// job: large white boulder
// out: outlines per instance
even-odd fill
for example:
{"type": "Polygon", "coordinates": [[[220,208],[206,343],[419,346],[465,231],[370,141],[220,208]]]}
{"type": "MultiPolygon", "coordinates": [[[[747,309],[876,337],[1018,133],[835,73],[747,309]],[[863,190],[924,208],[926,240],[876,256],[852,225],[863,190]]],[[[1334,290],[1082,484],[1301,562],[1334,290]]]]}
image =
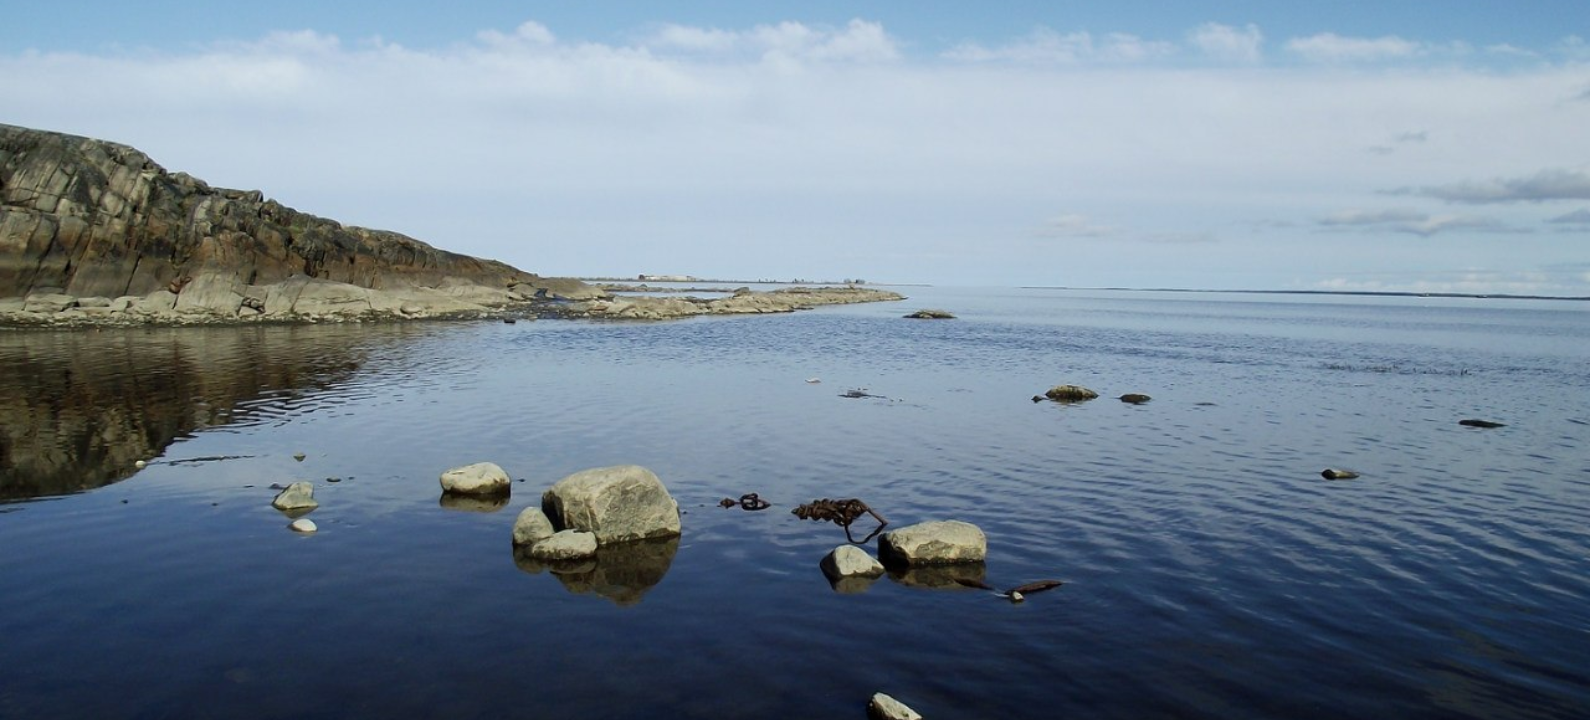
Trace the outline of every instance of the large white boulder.
{"type": "Polygon", "coordinates": [[[981,562],[986,559],[987,543],[985,533],[975,525],[960,521],[932,521],[920,523],[884,533],[879,537],[879,554],[883,561],[892,565],[910,566],[981,562]]]}
{"type": "Polygon", "coordinates": [[[644,467],[627,465],[590,469],[569,475],[552,486],[543,494],[543,509],[556,527],[593,533],[600,544],[655,538],[680,536],[681,528],[678,506],[656,475],[644,467]]]}
{"type": "Polygon", "coordinates": [[[439,477],[443,492],[471,495],[488,495],[505,494],[510,492],[510,480],[501,467],[489,462],[481,462],[448,470],[439,477]]]}

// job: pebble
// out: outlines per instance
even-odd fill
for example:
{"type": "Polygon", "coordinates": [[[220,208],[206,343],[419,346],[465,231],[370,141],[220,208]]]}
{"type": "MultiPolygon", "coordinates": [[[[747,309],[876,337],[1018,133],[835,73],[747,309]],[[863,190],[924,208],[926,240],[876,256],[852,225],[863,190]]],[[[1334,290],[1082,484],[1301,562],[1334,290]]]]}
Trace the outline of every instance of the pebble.
{"type": "Polygon", "coordinates": [[[308,534],[317,532],[318,528],[314,522],[307,518],[301,518],[291,522],[288,527],[292,530],[296,532],[308,534]]]}
{"type": "Polygon", "coordinates": [[[137,460],[134,464],[135,468],[139,469],[143,469],[147,466],[147,462],[143,460],[137,460]]]}

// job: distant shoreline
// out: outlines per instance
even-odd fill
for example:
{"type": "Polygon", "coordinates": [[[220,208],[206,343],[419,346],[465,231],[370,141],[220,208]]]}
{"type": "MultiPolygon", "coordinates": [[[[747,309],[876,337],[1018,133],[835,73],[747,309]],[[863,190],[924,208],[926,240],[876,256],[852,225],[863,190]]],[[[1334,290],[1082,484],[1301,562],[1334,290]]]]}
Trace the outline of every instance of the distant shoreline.
{"type": "Polygon", "coordinates": [[[1040,286],[1039,286],[1020,286],[1019,289],[1143,292],[1263,294],[1378,297],[1445,298],[1528,300],[1590,301],[1590,297],[1501,294],[1454,293],[1431,292],[1427,293],[1388,291],[1339,291],[1317,290],[1256,290],[1222,289],[1152,288],[1040,286]]]}

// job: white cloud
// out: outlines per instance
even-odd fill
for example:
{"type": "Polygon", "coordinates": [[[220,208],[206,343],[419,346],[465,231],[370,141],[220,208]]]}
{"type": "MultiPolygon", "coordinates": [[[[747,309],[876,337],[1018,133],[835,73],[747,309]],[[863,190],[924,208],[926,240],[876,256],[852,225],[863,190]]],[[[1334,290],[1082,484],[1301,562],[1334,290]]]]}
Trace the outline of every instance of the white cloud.
{"type": "Polygon", "coordinates": [[[885,32],[881,24],[855,19],[842,28],[815,27],[795,22],[760,25],[745,31],[731,31],[667,24],[644,41],[646,46],[659,52],[679,52],[721,56],[725,58],[750,57],[772,60],[811,60],[833,62],[891,62],[899,59],[900,53],[896,41],[885,32]]]}
{"type": "Polygon", "coordinates": [[[1385,36],[1378,38],[1362,38],[1346,37],[1326,32],[1303,38],[1293,38],[1285,44],[1289,51],[1313,62],[1338,63],[1369,62],[1410,58],[1423,53],[1424,49],[1420,44],[1394,36],[1385,36]]]}
{"type": "Polygon", "coordinates": [[[1083,31],[1062,34],[1048,28],[1040,27],[1024,38],[1008,44],[990,48],[975,43],[963,44],[945,53],[947,59],[971,63],[1006,62],[1021,64],[1052,65],[1066,65],[1092,61],[1116,63],[1138,63],[1172,55],[1176,48],[1172,43],[1146,40],[1131,34],[1111,33],[1096,40],[1091,33],[1083,31]]]}
{"type": "Polygon", "coordinates": [[[1240,28],[1214,23],[1206,23],[1188,33],[1188,42],[1206,56],[1223,61],[1250,63],[1259,62],[1262,58],[1262,48],[1263,36],[1257,25],[1249,24],[1240,28]]]}
{"type": "Polygon", "coordinates": [[[1583,66],[1539,63],[1499,73],[1476,68],[1281,64],[1260,69],[1211,62],[1185,37],[1181,53],[1141,37],[1052,33],[983,48],[987,63],[905,58],[883,26],[858,22],[834,28],[790,23],[725,29],[660,26],[621,44],[573,41],[535,23],[423,49],[305,32],[272,36],[255,43],[161,52],[0,54],[7,91],[3,121],[131,143],[163,164],[223,187],[257,188],[291,206],[345,222],[406,232],[433,244],[551,274],[652,272],[656,267],[709,275],[865,277],[933,282],[1039,283],[1059,264],[1099,285],[1265,287],[1299,273],[1342,274],[1335,266],[1385,263],[1388,246],[1407,267],[1424,267],[1457,249],[1474,262],[1560,261],[1577,238],[1544,231],[1527,243],[1499,243],[1485,229],[1545,227],[1536,208],[1495,205],[1494,218],[1427,214],[1371,224],[1320,224],[1332,208],[1372,207],[1374,189],[1441,179],[1502,177],[1590,156],[1590,103],[1561,101],[1585,85],[1583,66]],[[1441,243],[1384,242],[1396,232],[1439,235],[1441,243]],[[1377,142],[1399,151],[1366,163],[1363,147],[1377,142]],[[1103,240],[1043,243],[1033,235],[1103,240]],[[1035,227],[1058,209],[1086,209],[1035,227]]]}

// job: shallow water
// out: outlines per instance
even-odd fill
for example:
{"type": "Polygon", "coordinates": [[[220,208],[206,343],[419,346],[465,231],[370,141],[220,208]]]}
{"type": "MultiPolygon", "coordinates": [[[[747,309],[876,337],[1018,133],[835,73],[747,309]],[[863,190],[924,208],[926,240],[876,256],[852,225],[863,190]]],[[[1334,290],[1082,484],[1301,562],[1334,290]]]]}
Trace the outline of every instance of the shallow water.
{"type": "Polygon", "coordinates": [[[1,449],[0,596],[0,717],[863,717],[866,697],[884,690],[930,717],[1572,718],[1590,714],[1590,305],[1552,302],[905,288],[912,300],[763,317],[705,318],[662,324],[544,322],[0,334],[1,449]],[[564,474],[625,462],[653,468],[685,510],[680,542],[602,555],[593,571],[563,576],[515,561],[508,538],[514,515],[564,474]],[[787,513],[800,501],[860,496],[897,526],[934,518],[973,521],[990,536],[987,567],[967,570],[999,585],[1052,577],[1067,584],[1017,606],[971,590],[922,588],[928,577],[885,577],[855,592],[832,590],[816,564],[845,534],[787,513]],[[521,480],[503,506],[454,507],[438,500],[439,472],[485,459],[521,480]],[[270,504],[272,482],[316,481],[318,535],[296,536],[270,504]],[[1057,383],[1086,384],[1106,397],[1070,406],[1027,399],[1057,383]],[[751,491],[776,503],[770,512],[719,509],[715,501],[751,491]],[[954,310],[955,321],[900,320],[919,306],[954,310]],[[1323,467],[1357,469],[1359,480],[1324,482],[1323,467]],[[1491,431],[1458,426],[1472,416],[1507,423],[1491,431]],[[1111,399],[1130,391],[1154,396],[1140,407],[1111,399]],[[838,397],[859,387],[885,399],[838,397]],[[160,457],[135,473],[132,459],[160,457]]]}

